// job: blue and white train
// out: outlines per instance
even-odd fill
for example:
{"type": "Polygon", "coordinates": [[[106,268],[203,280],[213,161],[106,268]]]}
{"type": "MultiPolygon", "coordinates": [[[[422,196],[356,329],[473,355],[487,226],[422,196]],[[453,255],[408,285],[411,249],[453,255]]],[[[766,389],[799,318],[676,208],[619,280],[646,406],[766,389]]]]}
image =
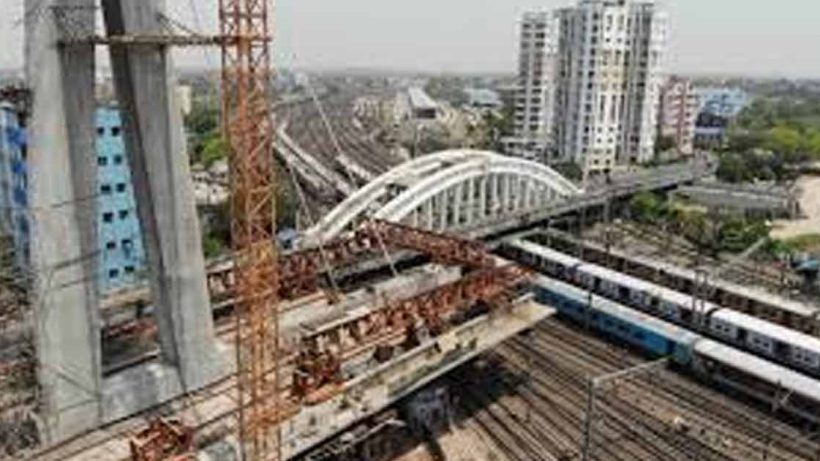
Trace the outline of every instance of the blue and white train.
{"type": "Polygon", "coordinates": [[[534,284],[535,295],[540,302],[555,308],[563,315],[658,357],[672,357],[676,363],[721,386],[768,404],[785,394],[790,395],[781,410],[815,425],[820,424],[820,382],[803,374],[710,339],[681,327],[561,281],[538,275],[534,284]]]}
{"type": "Polygon", "coordinates": [[[516,239],[504,243],[499,250],[502,255],[556,279],[565,281],[594,293],[635,308],[659,318],[688,328],[725,343],[816,377],[820,377],[820,339],[707,301],[694,301],[692,296],[596,265],[526,240],[516,239]]]}

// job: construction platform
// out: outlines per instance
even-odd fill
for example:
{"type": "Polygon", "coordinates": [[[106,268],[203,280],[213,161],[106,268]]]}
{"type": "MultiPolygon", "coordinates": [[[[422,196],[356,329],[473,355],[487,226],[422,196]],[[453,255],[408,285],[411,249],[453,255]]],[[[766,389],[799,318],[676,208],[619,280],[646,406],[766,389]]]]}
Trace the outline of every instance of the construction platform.
{"type": "MultiPolygon", "coordinates": [[[[313,406],[304,405],[282,424],[283,451],[286,458],[292,458],[314,447],[362,419],[377,413],[459,366],[551,316],[555,310],[537,303],[525,294],[506,309],[494,311],[474,318],[437,337],[426,338],[421,344],[378,366],[373,366],[368,358],[361,356],[345,363],[346,373],[354,374],[331,398],[313,406]]],[[[233,435],[235,428],[235,380],[230,378],[194,395],[174,409],[175,416],[187,425],[196,428],[202,459],[217,459],[206,442],[212,442],[221,448],[216,450],[224,454],[225,447],[234,447],[233,435]]],[[[122,461],[130,458],[129,436],[138,428],[145,427],[145,417],[136,417],[99,429],[67,443],[36,455],[33,459],[52,460],[81,460],[122,461]]],[[[355,311],[368,308],[360,306],[347,311],[347,315],[355,315],[355,311]]]]}

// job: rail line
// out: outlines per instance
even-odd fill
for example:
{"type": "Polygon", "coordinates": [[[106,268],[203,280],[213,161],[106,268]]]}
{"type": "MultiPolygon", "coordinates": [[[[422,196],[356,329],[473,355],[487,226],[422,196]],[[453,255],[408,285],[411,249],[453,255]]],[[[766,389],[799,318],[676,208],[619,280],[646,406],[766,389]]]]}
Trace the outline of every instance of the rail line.
{"type": "MultiPolygon", "coordinates": [[[[641,356],[603,342],[557,320],[550,320],[539,326],[527,337],[512,339],[486,357],[485,365],[459,371],[453,378],[455,385],[464,390],[463,402],[466,419],[462,424],[476,428],[484,439],[491,441],[511,459],[581,459],[588,378],[643,363],[641,356]]],[[[818,441],[742,402],[728,400],[725,396],[673,371],[660,370],[644,378],[628,379],[598,396],[597,419],[592,459],[604,461],[693,459],[723,461],[755,460],[790,461],[817,459],[820,448],[818,441]]]]}

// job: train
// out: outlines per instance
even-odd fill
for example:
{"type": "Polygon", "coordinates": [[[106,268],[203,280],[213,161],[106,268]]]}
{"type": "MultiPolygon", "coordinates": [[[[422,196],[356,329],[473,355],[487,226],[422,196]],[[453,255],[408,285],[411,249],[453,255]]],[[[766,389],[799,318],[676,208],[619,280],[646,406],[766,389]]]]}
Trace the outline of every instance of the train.
{"type": "Polygon", "coordinates": [[[634,347],[653,357],[668,357],[678,366],[731,392],[752,398],[769,406],[776,405],[778,411],[802,422],[806,422],[817,427],[820,422],[820,382],[800,373],[729,346],[656,317],[626,306],[573,285],[538,274],[532,285],[537,300],[556,309],[562,315],[574,321],[634,347]]]}
{"type": "MultiPolygon", "coordinates": [[[[548,246],[563,252],[573,254],[582,246],[585,261],[594,263],[665,286],[671,289],[688,293],[702,288],[705,274],[700,274],[695,270],[641,255],[629,254],[622,249],[608,248],[592,242],[580,242],[575,237],[553,229],[548,229],[527,238],[536,243],[549,242],[548,246]]],[[[731,306],[735,309],[805,333],[820,335],[820,307],[767,292],[762,288],[742,285],[718,278],[710,278],[708,282],[709,288],[704,294],[709,300],[720,305],[731,306]]]]}
{"type": "Polygon", "coordinates": [[[512,239],[499,246],[499,253],[541,273],[626,305],[729,345],[778,363],[814,377],[820,378],[820,338],[813,336],[704,300],[697,300],[692,296],[591,263],[523,239],[512,239]]]}

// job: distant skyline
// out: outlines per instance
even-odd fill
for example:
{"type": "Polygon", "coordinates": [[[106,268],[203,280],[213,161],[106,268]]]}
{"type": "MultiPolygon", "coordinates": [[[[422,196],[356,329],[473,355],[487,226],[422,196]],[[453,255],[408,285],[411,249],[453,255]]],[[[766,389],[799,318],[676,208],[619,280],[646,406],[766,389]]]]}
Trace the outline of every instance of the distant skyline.
{"type": "MultiPolygon", "coordinates": [[[[276,65],[306,69],[375,69],[428,72],[474,73],[513,73],[516,65],[518,22],[524,11],[545,10],[575,4],[574,0],[279,0],[276,4],[276,65]]],[[[657,2],[669,12],[671,37],[665,67],[672,73],[820,78],[820,29],[815,25],[820,13],[820,1],[808,0],[751,1],[747,0],[669,0],[657,2]]],[[[22,26],[18,24],[23,15],[23,0],[4,0],[4,12],[0,19],[0,68],[19,68],[22,64],[22,26]]],[[[168,0],[172,16],[193,27],[199,22],[204,30],[216,30],[216,0],[168,0]],[[195,3],[200,21],[195,21],[190,4],[195,3]]],[[[205,60],[203,51],[180,52],[179,67],[218,65],[218,55],[213,53],[205,60]]]]}

